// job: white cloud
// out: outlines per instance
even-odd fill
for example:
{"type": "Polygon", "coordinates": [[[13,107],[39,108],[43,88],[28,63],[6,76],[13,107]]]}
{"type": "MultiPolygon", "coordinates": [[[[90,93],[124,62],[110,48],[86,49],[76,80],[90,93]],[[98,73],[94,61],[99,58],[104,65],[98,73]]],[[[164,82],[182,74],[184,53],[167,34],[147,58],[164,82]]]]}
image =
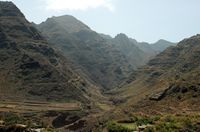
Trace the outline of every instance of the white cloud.
{"type": "Polygon", "coordinates": [[[49,10],[61,11],[66,10],[86,10],[92,8],[104,7],[105,8],[113,12],[115,10],[113,4],[112,5],[112,0],[43,0],[46,4],[46,8],[49,10]]]}

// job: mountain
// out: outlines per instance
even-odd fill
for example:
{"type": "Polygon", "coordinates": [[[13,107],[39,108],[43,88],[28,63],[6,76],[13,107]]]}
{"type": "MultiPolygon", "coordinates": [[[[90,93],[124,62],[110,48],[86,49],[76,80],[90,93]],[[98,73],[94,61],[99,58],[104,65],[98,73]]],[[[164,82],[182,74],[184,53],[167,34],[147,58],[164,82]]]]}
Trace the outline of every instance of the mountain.
{"type": "Polygon", "coordinates": [[[105,39],[110,40],[113,38],[109,35],[104,34],[100,33],[99,34],[100,36],[105,39]]]}
{"type": "Polygon", "coordinates": [[[132,109],[129,111],[142,112],[149,114],[156,113],[180,113],[184,112],[186,113],[191,112],[200,111],[200,106],[199,102],[200,96],[200,87],[199,83],[200,79],[200,54],[200,35],[197,35],[179,42],[177,46],[173,46],[168,48],[159,54],[153,59],[149,61],[147,65],[139,69],[135,75],[133,75],[131,83],[120,89],[122,90],[115,93],[119,93],[123,99],[127,100],[125,109],[127,110],[127,108],[132,109]]]}
{"type": "Polygon", "coordinates": [[[139,130],[157,131],[161,130],[170,131],[199,131],[200,91],[200,35],[185,39],[174,46],[169,46],[175,44],[163,40],[151,45],[144,42],[140,43],[133,39],[129,38],[124,34],[119,34],[114,38],[107,35],[97,33],[91,30],[88,26],[71,16],[65,16],[49,18],[46,22],[36,25],[27,21],[19,9],[11,2],[0,2],[0,97],[1,101],[0,124],[0,130],[5,131],[12,129],[26,129],[26,125],[19,124],[24,123],[33,128],[40,128],[41,126],[51,131],[57,131],[52,128],[62,131],[130,131],[139,130]],[[95,104],[93,109],[90,104],[95,104]],[[104,91],[104,97],[100,94],[104,91]],[[119,84],[124,84],[125,80],[126,86],[119,84]],[[80,107],[80,102],[84,107],[80,107]],[[70,108],[69,104],[75,109],[70,108]],[[65,103],[67,102],[75,102],[75,103],[65,103]],[[154,58],[148,61],[153,56],[154,58]],[[40,32],[35,28],[36,26],[40,32]]]}
{"type": "Polygon", "coordinates": [[[192,37],[185,39],[178,43],[177,46],[172,46],[157,55],[152,59],[144,66],[135,71],[135,72],[129,80],[127,80],[128,84],[119,88],[108,92],[107,94],[112,102],[118,107],[106,114],[101,118],[103,123],[104,122],[108,121],[108,125],[105,127],[110,131],[151,131],[155,132],[160,131],[200,131],[199,119],[200,103],[200,71],[200,34],[192,37]]]}
{"type": "Polygon", "coordinates": [[[132,74],[134,70],[143,65],[144,65],[157,54],[174,43],[166,42],[168,41],[161,40],[154,44],[142,43],[127,37],[125,34],[119,34],[114,38],[108,35],[96,33],[96,32],[92,30],[85,24],[75,18],[75,17],[67,15],[62,16],[49,18],[44,22],[38,25],[34,25],[43,35],[48,41],[52,46],[58,49],[70,60],[73,70],[77,71],[96,85],[105,89],[111,89],[116,87],[127,79],[132,74]]]}
{"type": "Polygon", "coordinates": [[[106,39],[112,43],[112,44],[118,48],[118,50],[122,52],[127,58],[132,65],[133,67],[137,68],[141,67],[141,66],[146,64],[150,59],[154,58],[157,54],[161,52],[167,48],[171,46],[175,46],[177,44],[164,40],[160,40],[157,42],[153,44],[150,44],[146,42],[137,42],[137,40],[130,38],[128,38],[125,34],[121,33],[116,36],[116,37],[112,39],[113,38],[106,37],[106,35],[104,35],[104,38],[108,38],[106,39]]]}
{"type": "Polygon", "coordinates": [[[138,46],[139,49],[146,53],[149,57],[150,58],[152,58],[156,56],[159,52],[154,49],[151,44],[150,44],[146,42],[138,42],[135,40],[131,39],[132,42],[134,42],[134,44],[138,46]]]}
{"type": "Polygon", "coordinates": [[[133,70],[133,68],[126,58],[126,56],[121,53],[117,48],[112,45],[108,44],[109,42],[103,37],[99,34],[93,31],[84,24],[75,18],[71,16],[65,15],[66,16],[54,17],[50,18],[45,21],[37,26],[37,29],[41,31],[41,32],[46,38],[51,45],[58,49],[71,61],[71,65],[73,69],[77,71],[87,78],[91,80],[94,84],[98,85],[104,89],[111,89],[117,86],[127,78],[129,77],[133,70]]]}
{"type": "Polygon", "coordinates": [[[171,46],[176,46],[176,43],[173,43],[162,39],[157,41],[156,43],[152,43],[152,44],[145,42],[138,42],[135,40],[130,38],[130,42],[131,41],[136,45],[144,52],[148,55],[146,56],[149,56],[149,60],[151,59],[158,54],[166,49],[171,46]]]}
{"type": "Polygon", "coordinates": [[[122,34],[118,34],[112,41],[113,45],[117,47],[119,50],[120,51],[124,54],[132,65],[132,66],[136,68],[140,66],[145,64],[148,60],[149,55],[145,53],[147,52],[142,51],[135,43],[128,38],[125,34],[121,33],[122,34]]]}
{"type": "Polygon", "coordinates": [[[171,46],[175,46],[177,44],[175,43],[174,43],[161,39],[159,40],[155,43],[151,44],[151,46],[155,51],[160,52],[164,51],[165,49],[171,46]]]}
{"type": "Polygon", "coordinates": [[[46,100],[55,101],[77,101],[81,102],[88,103],[92,100],[92,95],[98,95],[98,90],[88,81],[82,78],[75,72],[70,68],[68,64],[68,60],[59,52],[50,46],[47,42],[33,26],[26,20],[24,16],[18,8],[11,2],[0,2],[0,88],[1,98],[7,98],[12,97],[22,99],[46,100]]]}

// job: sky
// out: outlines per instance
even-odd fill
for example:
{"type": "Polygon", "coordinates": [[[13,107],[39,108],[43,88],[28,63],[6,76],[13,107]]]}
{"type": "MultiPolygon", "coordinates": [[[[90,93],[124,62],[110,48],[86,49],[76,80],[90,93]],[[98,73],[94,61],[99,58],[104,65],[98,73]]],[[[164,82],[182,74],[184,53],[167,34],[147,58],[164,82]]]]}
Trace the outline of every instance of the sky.
{"type": "Polygon", "coordinates": [[[97,32],[107,34],[113,37],[119,33],[124,33],[128,36],[137,40],[141,42],[142,41],[153,43],[160,39],[165,39],[173,42],[177,42],[183,39],[194,35],[200,33],[200,0],[12,0],[24,14],[29,21],[34,22],[38,24],[44,21],[48,18],[54,16],[67,15],[71,15],[75,17],[83,22],[91,28],[97,32]]]}

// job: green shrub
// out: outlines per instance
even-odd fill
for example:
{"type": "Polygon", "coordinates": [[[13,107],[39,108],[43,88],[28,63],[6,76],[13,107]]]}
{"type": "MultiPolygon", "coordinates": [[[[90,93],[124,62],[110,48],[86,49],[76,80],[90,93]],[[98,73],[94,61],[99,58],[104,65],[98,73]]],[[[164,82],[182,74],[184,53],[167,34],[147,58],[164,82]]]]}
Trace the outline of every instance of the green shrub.
{"type": "Polygon", "coordinates": [[[153,120],[150,118],[138,118],[136,122],[136,123],[138,126],[142,125],[153,124],[153,120]]]}
{"type": "Polygon", "coordinates": [[[4,120],[6,124],[7,125],[20,124],[24,122],[24,119],[16,115],[11,113],[6,113],[8,114],[4,115],[3,119],[4,117],[3,121],[4,120]]]}
{"type": "Polygon", "coordinates": [[[175,123],[173,122],[164,122],[166,123],[162,123],[156,126],[156,130],[162,132],[169,132],[177,130],[177,127],[175,123]]]}
{"type": "Polygon", "coordinates": [[[107,125],[108,132],[132,132],[133,130],[125,127],[114,122],[109,122],[107,125]]]}
{"type": "Polygon", "coordinates": [[[184,120],[183,124],[184,128],[190,129],[191,130],[195,129],[195,127],[191,120],[188,118],[184,120]]]}
{"type": "Polygon", "coordinates": [[[160,120],[160,116],[155,116],[151,118],[153,122],[153,123],[160,120]]]}
{"type": "Polygon", "coordinates": [[[171,116],[166,116],[164,120],[166,122],[175,122],[175,119],[171,116]]]}
{"type": "Polygon", "coordinates": [[[149,127],[145,129],[144,132],[155,132],[155,129],[153,127],[149,127]]]}
{"type": "Polygon", "coordinates": [[[42,132],[54,132],[56,131],[52,128],[47,128],[41,131],[42,132]]]}

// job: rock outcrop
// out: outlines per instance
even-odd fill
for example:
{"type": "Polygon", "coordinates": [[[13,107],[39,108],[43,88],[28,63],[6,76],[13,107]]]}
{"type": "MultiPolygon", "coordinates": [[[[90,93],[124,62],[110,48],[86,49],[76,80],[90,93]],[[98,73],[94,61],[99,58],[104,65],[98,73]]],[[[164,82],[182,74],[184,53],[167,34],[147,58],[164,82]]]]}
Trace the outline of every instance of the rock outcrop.
{"type": "Polygon", "coordinates": [[[96,91],[95,95],[98,95],[98,90],[94,87],[86,80],[82,78],[68,66],[68,60],[60,53],[50,46],[37,30],[37,29],[32,26],[32,24],[27,21],[24,16],[18,8],[11,2],[0,2],[0,91],[2,95],[1,97],[17,96],[23,99],[25,98],[47,100],[63,100],[67,101],[72,100],[84,102],[88,102],[91,96],[93,95],[91,91],[96,91]]]}

